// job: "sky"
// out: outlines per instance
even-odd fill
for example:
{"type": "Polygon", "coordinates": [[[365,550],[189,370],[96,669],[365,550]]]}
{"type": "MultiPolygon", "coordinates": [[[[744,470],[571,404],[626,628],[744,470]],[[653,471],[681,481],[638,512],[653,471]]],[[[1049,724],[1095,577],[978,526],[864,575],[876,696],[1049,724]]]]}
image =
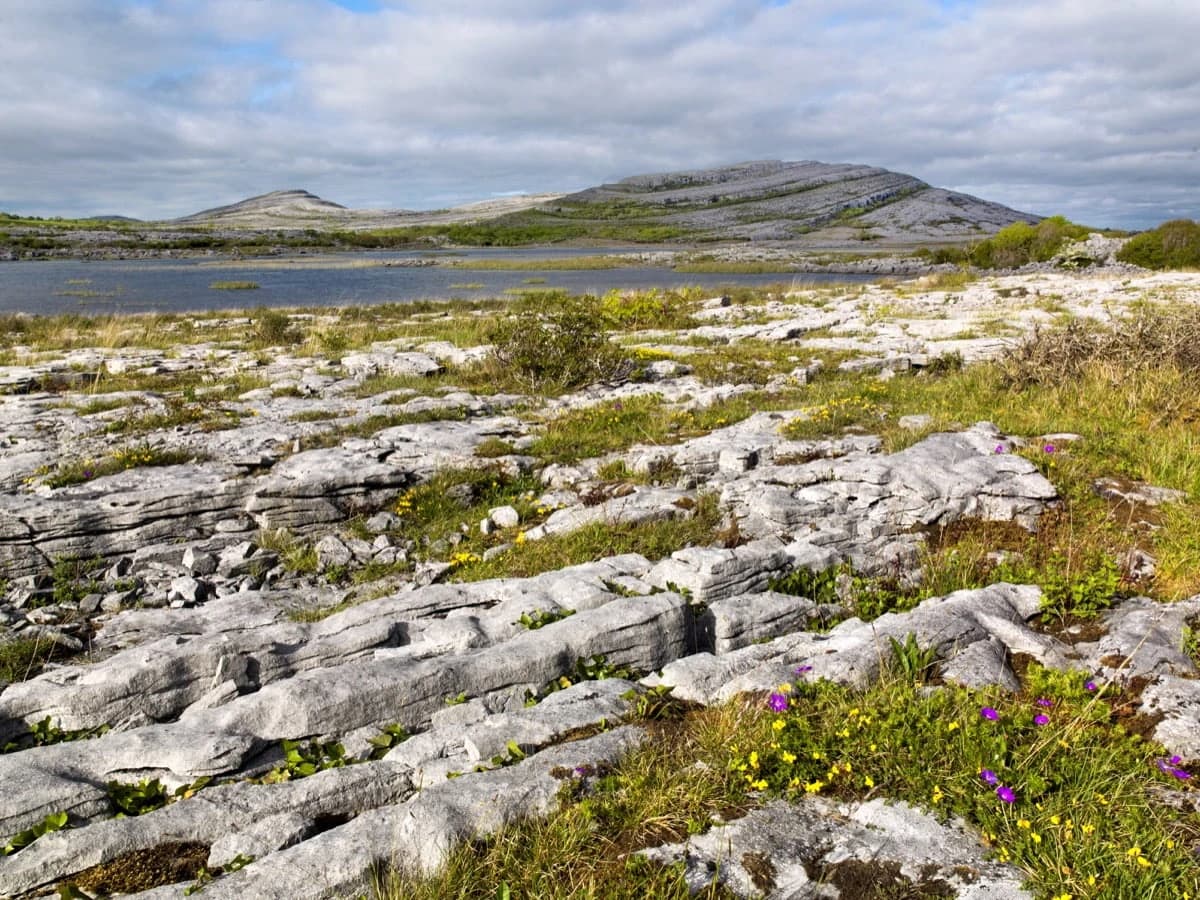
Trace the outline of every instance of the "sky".
{"type": "Polygon", "coordinates": [[[519,192],[567,192],[637,174],[714,166],[755,159],[813,160],[877,165],[1037,214],[1061,214],[1093,226],[1142,228],[1176,217],[1200,218],[1200,3],[1195,0],[476,0],[0,0],[0,210],[28,215],[174,217],[274,190],[302,188],[352,208],[434,209],[519,192]]]}

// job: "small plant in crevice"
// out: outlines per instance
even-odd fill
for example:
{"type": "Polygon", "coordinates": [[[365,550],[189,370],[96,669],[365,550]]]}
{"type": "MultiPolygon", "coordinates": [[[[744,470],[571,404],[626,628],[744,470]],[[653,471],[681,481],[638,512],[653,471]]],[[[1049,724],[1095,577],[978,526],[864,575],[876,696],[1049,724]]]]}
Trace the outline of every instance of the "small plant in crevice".
{"type": "Polygon", "coordinates": [[[255,857],[239,853],[231,860],[222,866],[217,866],[212,869],[202,866],[196,874],[195,881],[183,890],[183,896],[189,896],[201,893],[207,885],[220,876],[238,871],[255,861],[255,857]]]}
{"type": "Polygon", "coordinates": [[[518,624],[529,630],[536,630],[548,625],[566,618],[575,614],[575,610],[562,608],[553,610],[538,610],[522,612],[517,622],[512,624],[518,624]]]}
{"type": "Polygon", "coordinates": [[[594,681],[615,678],[635,680],[642,675],[631,667],[610,663],[604,655],[596,655],[591,657],[578,659],[570,672],[553,680],[537,692],[527,691],[525,700],[526,706],[533,706],[552,693],[563,690],[583,681],[594,681]]]}
{"type": "Polygon", "coordinates": [[[343,745],[337,742],[328,742],[310,741],[307,745],[300,741],[286,740],[280,741],[284,756],[284,761],[261,779],[262,783],[275,783],[294,780],[310,776],[322,770],[345,767],[356,761],[346,755],[343,745]]]}
{"type": "Polygon", "coordinates": [[[938,658],[936,646],[924,647],[920,646],[915,635],[911,632],[906,634],[902,643],[892,636],[887,637],[891,654],[888,664],[896,677],[909,683],[918,684],[926,682],[932,674],[938,658]]]}
{"type": "Polygon", "coordinates": [[[61,830],[69,826],[69,817],[67,811],[60,811],[47,815],[43,820],[13,836],[3,847],[3,855],[8,856],[16,853],[28,846],[45,834],[61,830]]]}
{"type": "Polygon", "coordinates": [[[94,738],[104,734],[111,728],[107,724],[88,729],[72,730],[65,730],[52,723],[52,717],[48,716],[31,726],[27,732],[4,745],[0,753],[15,752],[31,748],[94,738]]]}
{"type": "Polygon", "coordinates": [[[392,749],[407,740],[410,736],[406,729],[398,723],[393,723],[382,727],[380,734],[368,739],[368,743],[372,746],[372,750],[368,753],[368,758],[374,760],[382,759],[392,749]]]}
{"type": "Polygon", "coordinates": [[[158,778],[143,780],[133,785],[116,781],[108,782],[107,791],[110,800],[117,811],[117,817],[136,816],[155,810],[167,805],[171,798],[167,789],[158,778]]]}

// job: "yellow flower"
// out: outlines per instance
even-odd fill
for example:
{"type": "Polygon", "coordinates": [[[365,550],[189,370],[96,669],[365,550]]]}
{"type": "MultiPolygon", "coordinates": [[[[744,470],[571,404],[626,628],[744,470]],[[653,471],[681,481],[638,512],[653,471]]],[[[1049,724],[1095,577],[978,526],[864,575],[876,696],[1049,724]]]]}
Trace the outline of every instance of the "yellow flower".
{"type": "Polygon", "coordinates": [[[1140,857],[1142,852],[1140,847],[1135,846],[1126,851],[1126,855],[1131,858],[1136,858],[1140,857]]]}
{"type": "Polygon", "coordinates": [[[931,799],[933,804],[936,805],[940,803],[944,796],[943,792],[939,786],[935,786],[933,790],[931,799]]]}
{"type": "Polygon", "coordinates": [[[868,788],[872,788],[876,785],[872,778],[869,775],[864,777],[864,785],[868,788]]]}
{"type": "Polygon", "coordinates": [[[815,781],[813,782],[809,782],[805,784],[805,792],[811,794],[817,794],[825,786],[823,782],[819,781],[815,781]]]}
{"type": "Polygon", "coordinates": [[[960,727],[958,722],[950,722],[947,727],[948,731],[952,732],[956,730],[960,727]]]}
{"type": "Polygon", "coordinates": [[[1031,821],[1024,819],[1020,819],[1017,823],[1018,827],[1024,829],[1029,829],[1031,826],[1031,821]]]}
{"type": "Polygon", "coordinates": [[[753,768],[757,770],[759,767],[759,756],[757,751],[752,751],[749,757],[749,765],[753,768]]]}
{"type": "Polygon", "coordinates": [[[1052,825],[1059,825],[1061,821],[1059,815],[1052,815],[1049,820],[1052,825]]]}
{"type": "Polygon", "coordinates": [[[786,764],[790,764],[795,762],[797,758],[792,752],[784,751],[781,755],[782,761],[786,764]]]}
{"type": "Polygon", "coordinates": [[[523,545],[526,541],[526,534],[523,530],[518,532],[513,542],[517,545],[523,545]]]}
{"type": "Polygon", "coordinates": [[[782,730],[785,726],[784,720],[780,719],[775,719],[772,723],[772,728],[776,731],[782,730]]]}
{"type": "Polygon", "coordinates": [[[767,781],[759,779],[761,780],[752,782],[751,785],[754,789],[759,790],[763,790],[767,788],[767,781]]]}

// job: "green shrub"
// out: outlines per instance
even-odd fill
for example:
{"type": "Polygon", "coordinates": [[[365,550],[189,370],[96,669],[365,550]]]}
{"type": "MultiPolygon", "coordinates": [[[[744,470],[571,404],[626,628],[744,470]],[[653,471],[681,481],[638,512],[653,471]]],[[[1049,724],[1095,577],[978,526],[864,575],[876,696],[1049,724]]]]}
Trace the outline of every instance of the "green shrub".
{"type": "Polygon", "coordinates": [[[494,358],[509,376],[524,388],[534,392],[569,389],[606,381],[620,381],[632,373],[633,365],[627,356],[606,337],[604,316],[592,298],[570,298],[557,294],[529,298],[529,312],[508,317],[493,326],[487,337],[494,346],[494,358]]]}
{"type": "Polygon", "coordinates": [[[1071,222],[1061,216],[1052,216],[1041,221],[1036,226],[1023,222],[1016,222],[1002,229],[990,238],[979,243],[971,250],[970,259],[974,265],[984,268],[1014,268],[1033,262],[1043,262],[1052,258],[1064,244],[1070,241],[1082,239],[1088,235],[1089,229],[1071,222]]]}
{"type": "Polygon", "coordinates": [[[1144,232],[1131,238],[1117,254],[1118,260],[1151,269],[1184,268],[1200,268],[1200,224],[1192,220],[1181,219],[1169,221],[1150,231],[1144,232]]]}
{"type": "Polygon", "coordinates": [[[280,346],[289,346],[298,343],[303,336],[286,313],[276,310],[261,308],[254,312],[252,344],[257,347],[280,346]]]}

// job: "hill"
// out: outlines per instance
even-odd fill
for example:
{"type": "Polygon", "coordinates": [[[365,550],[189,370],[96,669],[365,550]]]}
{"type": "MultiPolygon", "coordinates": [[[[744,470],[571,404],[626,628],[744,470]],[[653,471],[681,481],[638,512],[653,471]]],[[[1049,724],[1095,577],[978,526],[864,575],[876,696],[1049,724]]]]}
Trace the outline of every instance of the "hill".
{"type": "Polygon", "coordinates": [[[610,223],[615,220],[655,225],[694,239],[789,240],[817,232],[863,240],[955,240],[989,234],[1015,221],[1037,222],[1040,217],[968,195],[931,186],[913,176],[862,165],[814,162],[754,161],[713,169],[636,176],[572,194],[540,207],[548,221],[610,223]]]}

